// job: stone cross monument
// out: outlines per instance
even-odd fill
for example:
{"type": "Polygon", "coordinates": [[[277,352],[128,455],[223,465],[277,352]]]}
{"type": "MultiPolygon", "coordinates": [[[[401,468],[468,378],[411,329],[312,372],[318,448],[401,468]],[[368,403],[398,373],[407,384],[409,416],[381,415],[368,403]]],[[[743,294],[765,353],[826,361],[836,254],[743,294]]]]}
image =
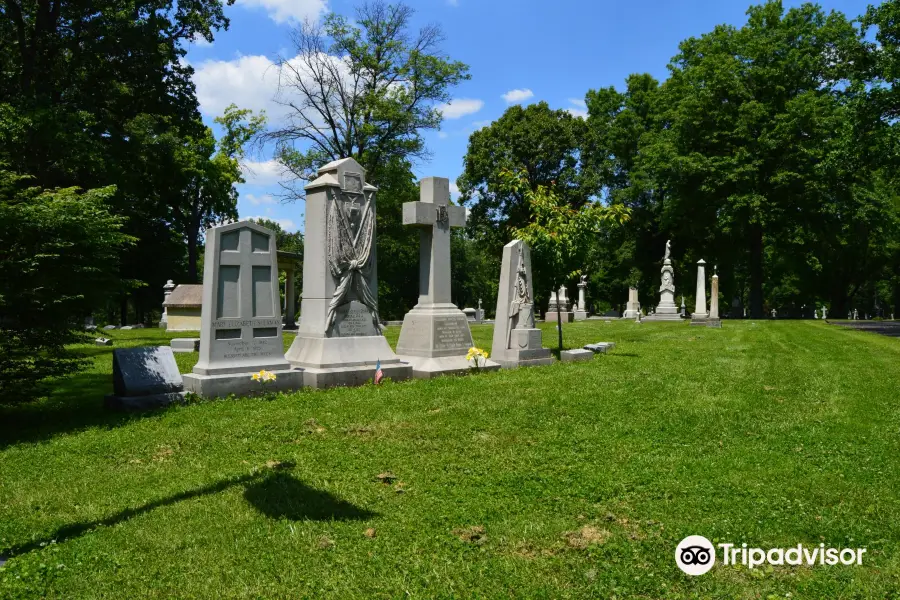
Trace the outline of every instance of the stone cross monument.
{"type": "Polygon", "coordinates": [[[705,322],[708,317],[706,299],[705,263],[704,259],[700,259],[697,264],[697,273],[696,296],[695,309],[691,319],[693,324],[701,324],[705,325],[705,322]]]}
{"type": "Polygon", "coordinates": [[[491,358],[497,362],[504,368],[510,368],[551,364],[554,360],[549,349],[542,348],[542,337],[541,330],[536,328],[534,313],[534,301],[529,247],[522,240],[514,240],[504,246],[501,267],[501,275],[495,317],[491,358]]]}
{"type": "MultiPolygon", "coordinates": [[[[466,315],[451,302],[450,250],[451,228],[465,226],[466,212],[464,207],[450,205],[449,179],[437,177],[426,177],[420,183],[420,201],[403,203],[403,224],[418,227],[420,236],[419,300],[416,306],[405,315],[397,346],[397,353],[400,359],[412,365],[414,378],[429,378],[444,374],[465,374],[472,368],[465,356],[474,344],[466,315]]],[[[500,369],[497,363],[487,361],[483,368],[500,369]]]]}
{"type": "Polygon", "coordinates": [[[674,301],[675,288],[674,281],[674,271],[671,262],[670,254],[671,250],[671,239],[666,244],[663,265],[661,269],[660,302],[653,314],[648,316],[646,320],[651,321],[680,321],[681,317],[674,301]]]}
{"type": "Polygon", "coordinates": [[[286,356],[293,366],[304,368],[304,385],[319,388],[340,385],[360,385],[372,380],[379,361],[384,376],[397,380],[411,378],[412,368],[397,358],[383,335],[378,309],[377,264],[375,236],[375,209],[377,188],[365,182],[365,171],[353,158],[346,158],[323,165],[318,171],[318,177],[306,186],[305,237],[302,306],[298,333],[286,356]]]}
{"type": "Polygon", "coordinates": [[[185,389],[205,397],[212,397],[248,393],[260,388],[259,383],[251,380],[251,374],[263,370],[275,372],[277,379],[269,388],[282,390],[303,387],[303,373],[293,369],[284,357],[276,249],[275,233],[253,222],[241,221],[207,230],[203,278],[199,360],[192,373],[183,376],[185,389]]]}

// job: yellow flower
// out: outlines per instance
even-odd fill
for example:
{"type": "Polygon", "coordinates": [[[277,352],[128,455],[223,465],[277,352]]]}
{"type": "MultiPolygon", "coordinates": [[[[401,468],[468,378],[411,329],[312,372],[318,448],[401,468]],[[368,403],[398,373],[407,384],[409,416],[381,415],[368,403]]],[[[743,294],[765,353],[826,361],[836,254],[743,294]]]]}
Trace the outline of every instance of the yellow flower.
{"type": "Polygon", "coordinates": [[[260,374],[258,373],[254,373],[251,377],[252,380],[255,381],[259,381],[260,379],[260,374]]]}
{"type": "Polygon", "coordinates": [[[259,371],[261,372],[255,373],[251,376],[252,380],[256,381],[267,382],[276,380],[276,376],[274,373],[264,370],[259,371]]]}

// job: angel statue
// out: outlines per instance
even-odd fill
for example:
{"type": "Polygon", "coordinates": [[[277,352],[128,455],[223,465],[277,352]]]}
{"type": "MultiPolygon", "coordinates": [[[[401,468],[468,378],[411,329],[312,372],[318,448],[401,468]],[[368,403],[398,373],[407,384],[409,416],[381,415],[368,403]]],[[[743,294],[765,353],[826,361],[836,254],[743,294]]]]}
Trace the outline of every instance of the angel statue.
{"type": "Polygon", "coordinates": [[[665,251],[664,261],[665,260],[669,260],[670,258],[671,246],[671,240],[667,240],[665,251]]]}
{"type": "Polygon", "coordinates": [[[351,295],[370,310],[373,323],[377,332],[382,332],[377,306],[377,298],[372,294],[369,282],[371,271],[370,261],[374,239],[375,216],[370,195],[365,198],[365,203],[361,208],[355,200],[342,200],[343,193],[339,193],[339,197],[332,196],[327,203],[327,242],[328,260],[331,274],[339,282],[329,305],[326,321],[326,332],[330,331],[335,322],[337,309],[352,300],[351,295]]]}

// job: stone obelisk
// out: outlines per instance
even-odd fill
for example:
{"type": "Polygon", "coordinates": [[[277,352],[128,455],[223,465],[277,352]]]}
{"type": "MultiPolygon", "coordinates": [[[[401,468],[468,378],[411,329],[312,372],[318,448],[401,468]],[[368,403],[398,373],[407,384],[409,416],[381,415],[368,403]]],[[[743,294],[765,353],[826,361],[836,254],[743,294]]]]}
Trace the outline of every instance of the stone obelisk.
{"type": "Polygon", "coordinates": [[[697,264],[697,273],[696,296],[695,310],[691,318],[691,324],[698,324],[705,325],[708,318],[706,299],[705,264],[704,260],[700,259],[697,264]]]}
{"type": "Polygon", "coordinates": [[[719,278],[716,272],[716,268],[714,265],[714,274],[712,277],[711,286],[709,319],[708,317],[707,326],[721,328],[721,321],[719,315],[718,295],[719,287],[719,278]]]}

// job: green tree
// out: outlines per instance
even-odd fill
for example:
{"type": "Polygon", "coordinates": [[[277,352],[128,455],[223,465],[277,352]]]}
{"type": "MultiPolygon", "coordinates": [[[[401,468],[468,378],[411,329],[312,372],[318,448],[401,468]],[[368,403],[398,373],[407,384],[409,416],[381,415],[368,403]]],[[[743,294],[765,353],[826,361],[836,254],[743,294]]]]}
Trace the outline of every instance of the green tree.
{"type": "Polygon", "coordinates": [[[83,193],[74,188],[49,191],[27,186],[31,179],[0,169],[0,239],[4,240],[0,254],[0,403],[15,403],[33,399],[43,392],[42,384],[51,378],[73,372],[82,365],[81,359],[66,349],[67,344],[82,340],[84,318],[109,290],[125,284],[117,279],[116,258],[123,248],[136,240],[122,233],[123,219],[109,213],[109,201],[115,189],[103,188],[83,193]]]}
{"type": "Polygon", "coordinates": [[[296,179],[287,185],[289,197],[302,198],[304,193],[297,184],[309,180],[323,163],[352,156],[366,169],[368,180],[377,186],[381,184],[381,169],[386,165],[395,165],[428,156],[421,131],[439,128],[442,116],[432,103],[450,101],[450,88],[469,78],[466,64],[444,58],[439,47],[444,37],[439,26],[426,26],[414,35],[410,32],[413,9],[403,3],[391,4],[376,0],[358,6],[355,20],[333,13],[327,15],[321,24],[306,22],[293,31],[294,54],[279,61],[281,87],[275,100],[289,109],[286,119],[267,134],[264,139],[275,143],[276,157],[296,179]]]}
{"type": "MultiPolygon", "coordinates": [[[[548,266],[549,281],[559,303],[558,288],[563,282],[581,273],[580,260],[595,235],[602,235],[610,228],[629,221],[631,209],[621,204],[604,205],[600,202],[590,202],[578,208],[572,207],[547,186],[539,185],[536,190],[532,190],[522,169],[500,171],[501,189],[521,194],[529,206],[529,211],[533,216],[530,223],[513,231],[514,237],[527,242],[536,256],[548,266]]],[[[557,311],[559,350],[563,350],[561,311],[557,311]]]]}

